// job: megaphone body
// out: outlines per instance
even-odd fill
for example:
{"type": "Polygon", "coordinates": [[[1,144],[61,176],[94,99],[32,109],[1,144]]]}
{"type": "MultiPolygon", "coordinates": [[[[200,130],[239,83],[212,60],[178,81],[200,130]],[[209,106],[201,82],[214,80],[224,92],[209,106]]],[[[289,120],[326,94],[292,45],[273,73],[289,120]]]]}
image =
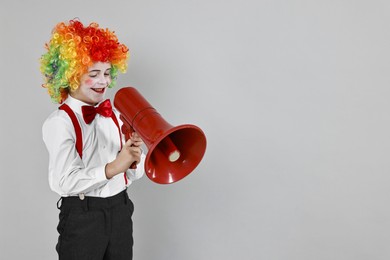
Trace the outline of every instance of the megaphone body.
{"type": "Polygon", "coordinates": [[[144,166],[146,175],[153,181],[160,184],[168,184],[176,182],[180,180],[192,172],[197,166],[203,158],[206,148],[206,138],[204,133],[199,127],[189,124],[180,125],[175,127],[166,122],[162,117],[134,87],[126,87],[119,90],[116,94],[114,100],[114,105],[121,114],[121,120],[123,121],[122,132],[125,136],[127,140],[133,131],[137,132],[144,142],[148,150],[146,157],[144,166]]]}

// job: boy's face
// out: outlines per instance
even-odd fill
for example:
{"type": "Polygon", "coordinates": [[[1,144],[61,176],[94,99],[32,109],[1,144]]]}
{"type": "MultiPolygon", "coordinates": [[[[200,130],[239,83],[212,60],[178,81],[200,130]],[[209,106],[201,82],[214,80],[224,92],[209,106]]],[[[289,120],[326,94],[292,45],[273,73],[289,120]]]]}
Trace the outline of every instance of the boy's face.
{"type": "Polygon", "coordinates": [[[107,87],[111,84],[111,78],[110,74],[111,64],[106,62],[95,62],[92,66],[88,68],[88,72],[81,76],[80,81],[80,85],[78,89],[70,91],[70,95],[75,98],[91,105],[95,105],[100,102],[103,101],[107,87]]]}

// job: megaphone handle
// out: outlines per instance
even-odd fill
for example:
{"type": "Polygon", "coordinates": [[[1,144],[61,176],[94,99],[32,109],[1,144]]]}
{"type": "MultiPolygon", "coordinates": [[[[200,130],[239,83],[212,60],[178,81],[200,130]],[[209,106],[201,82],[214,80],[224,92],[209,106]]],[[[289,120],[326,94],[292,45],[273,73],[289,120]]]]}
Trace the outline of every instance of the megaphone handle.
{"type": "Polygon", "coordinates": [[[133,162],[130,167],[130,169],[137,169],[137,163],[135,162],[133,162]]]}
{"type": "MultiPolygon", "coordinates": [[[[131,135],[134,131],[134,130],[129,124],[128,126],[125,122],[127,121],[123,121],[124,119],[121,114],[121,118],[124,123],[121,128],[122,132],[125,136],[125,138],[126,142],[129,138],[130,140],[131,135]]],[[[129,168],[132,169],[136,169],[137,167],[137,163],[135,162],[133,162],[129,168]]]]}
{"type": "MultiPolygon", "coordinates": [[[[134,129],[130,126],[129,125],[129,130],[127,134],[128,134],[128,139],[130,139],[131,135],[134,131],[134,129]]],[[[135,162],[133,162],[130,167],[130,169],[137,169],[137,163],[135,162]]],[[[135,145],[130,145],[133,146],[135,145]]]]}

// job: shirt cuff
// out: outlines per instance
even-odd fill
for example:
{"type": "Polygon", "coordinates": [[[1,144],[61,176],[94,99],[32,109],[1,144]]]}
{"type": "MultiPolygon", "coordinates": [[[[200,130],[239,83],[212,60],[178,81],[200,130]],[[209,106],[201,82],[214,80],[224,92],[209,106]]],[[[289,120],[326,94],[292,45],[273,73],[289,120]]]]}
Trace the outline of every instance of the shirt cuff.
{"type": "Polygon", "coordinates": [[[107,180],[106,173],[106,167],[107,163],[106,165],[100,166],[96,168],[96,176],[97,182],[102,182],[110,180],[108,178],[107,180]]]}

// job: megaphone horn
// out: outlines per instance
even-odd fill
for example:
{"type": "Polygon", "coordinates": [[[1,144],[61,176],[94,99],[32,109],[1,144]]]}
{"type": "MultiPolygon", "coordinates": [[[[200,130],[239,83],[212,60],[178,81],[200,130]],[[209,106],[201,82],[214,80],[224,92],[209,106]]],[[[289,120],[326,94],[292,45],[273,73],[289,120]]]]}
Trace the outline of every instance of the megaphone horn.
{"type": "Polygon", "coordinates": [[[114,105],[121,114],[121,119],[123,122],[122,131],[127,140],[133,131],[137,132],[144,142],[148,150],[146,157],[144,166],[146,174],[152,181],[161,184],[168,184],[176,182],[180,180],[192,172],[197,166],[203,158],[206,148],[206,139],[205,135],[201,129],[195,125],[185,124],[174,127],[164,120],[161,116],[134,87],[126,87],[117,91],[114,100],[114,105]]]}

